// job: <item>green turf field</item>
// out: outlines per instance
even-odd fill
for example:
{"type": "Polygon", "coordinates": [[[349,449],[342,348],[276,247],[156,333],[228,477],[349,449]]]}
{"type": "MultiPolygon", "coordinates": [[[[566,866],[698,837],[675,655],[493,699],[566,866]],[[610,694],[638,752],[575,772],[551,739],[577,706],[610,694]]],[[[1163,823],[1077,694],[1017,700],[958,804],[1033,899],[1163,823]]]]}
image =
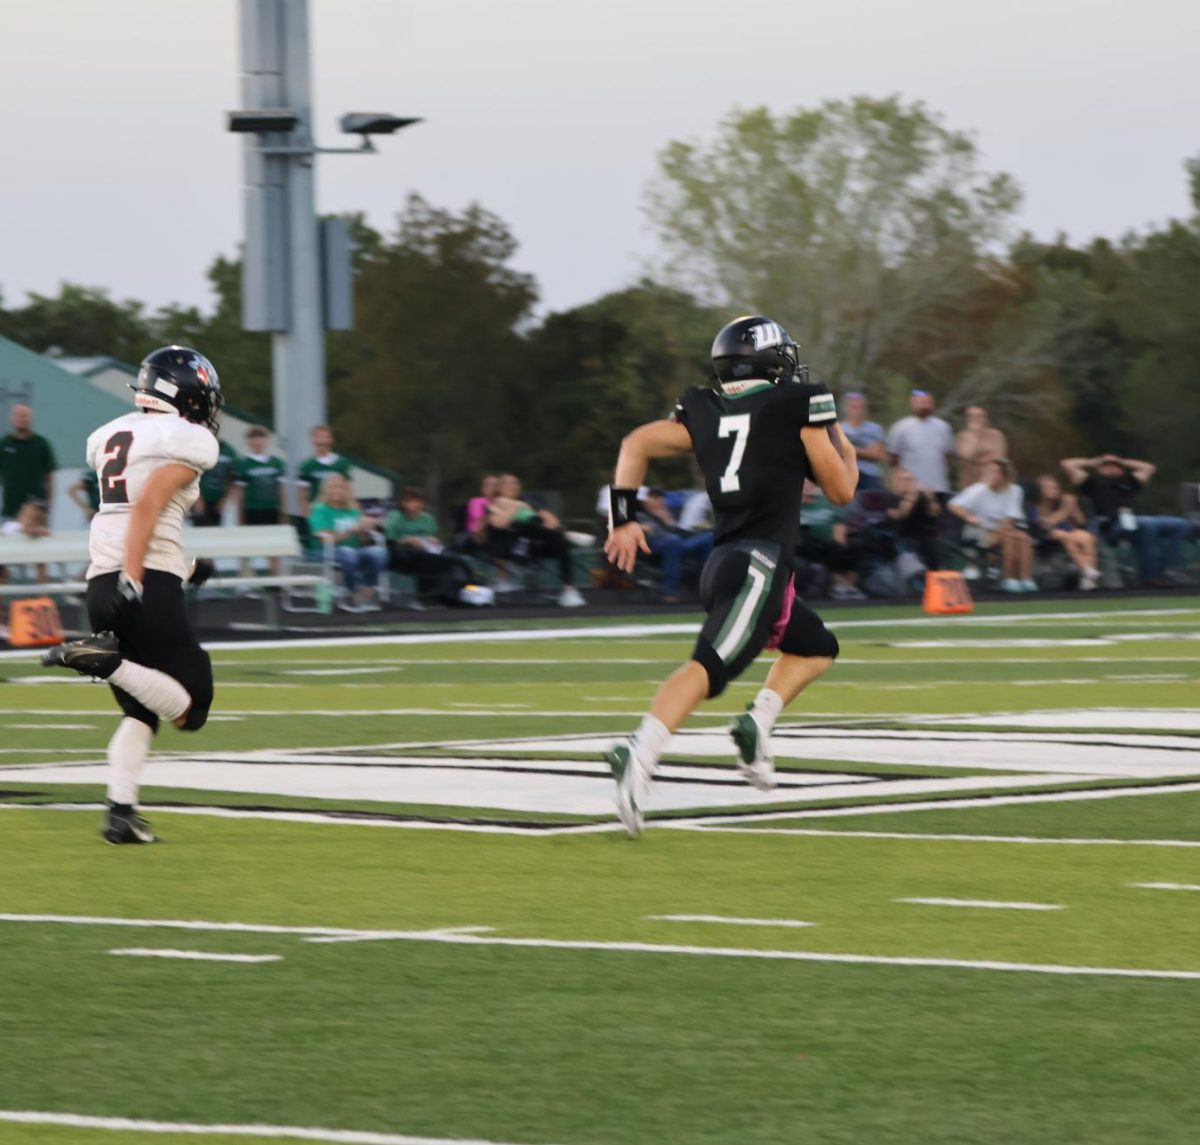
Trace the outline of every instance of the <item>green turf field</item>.
{"type": "Polygon", "coordinates": [[[1132,1145],[1195,1142],[1200,1105],[1200,600],[1172,597],[1150,601],[1018,602],[938,621],[910,609],[836,613],[842,662],[784,717],[775,740],[781,788],[765,797],[737,781],[722,727],[762,683],[765,662],[704,711],[673,745],[650,807],[650,831],[636,844],[616,830],[598,749],[635,725],[657,683],[690,649],[678,616],[628,626],[579,620],[512,630],[493,620],[479,631],[212,650],[219,687],[213,722],[196,737],[164,733],[142,797],[163,845],[106,849],[96,834],[113,709],[104,687],[48,675],[31,657],[0,659],[0,951],[7,996],[0,1017],[0,1142],[27,1143],[314,1140],[384,1145],[489,1141],[509,1145],[775,1145],[1132,1145]]]}

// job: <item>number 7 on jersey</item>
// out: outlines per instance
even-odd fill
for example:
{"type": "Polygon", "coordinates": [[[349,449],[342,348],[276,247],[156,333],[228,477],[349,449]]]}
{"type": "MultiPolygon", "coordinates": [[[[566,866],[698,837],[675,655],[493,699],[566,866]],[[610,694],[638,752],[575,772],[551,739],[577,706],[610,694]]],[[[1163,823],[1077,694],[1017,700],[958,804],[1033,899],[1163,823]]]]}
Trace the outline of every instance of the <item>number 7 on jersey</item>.
{"type": "Polygon", "coordinates": [[[720,479],[720,488],[723,493],[740,491],[740,480],[738,474],[745,452],[749,437],[751,418],[749,414],[723,416],[718,423],[718,438],[735,437],[730,460],[725,472],[720,479]]]}

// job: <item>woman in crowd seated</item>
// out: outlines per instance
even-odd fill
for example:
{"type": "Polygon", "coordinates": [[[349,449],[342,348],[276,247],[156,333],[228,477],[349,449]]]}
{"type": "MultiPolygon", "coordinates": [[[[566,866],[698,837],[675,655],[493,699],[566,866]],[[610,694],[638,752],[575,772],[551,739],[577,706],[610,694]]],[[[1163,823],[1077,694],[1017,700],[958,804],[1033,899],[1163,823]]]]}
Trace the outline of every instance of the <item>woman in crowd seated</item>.
{"type": "Polygon", "coordinates": [[[1011,479],[1010,463],[1005,459],[995,459],[984,466],[984,479],[959,492],[949,503],[950,511],[965,522],[964,536],[985,547],[999,549],[1002,563],[1002,588],[1008,592],[1029,592],[1038,590],[1032,576],[1032,543],[1026,526],[1023,489],[1011,479]]]}
{"type": "Polygon", "coordinates": [[[500,479],[498,475],[487,475],[482,478],[479,494],[467,501],[463,523],[463,531],[468,547],[487,548],[488,511],[498,494],[500,479]]]}
{"type": "Polygon", "coordinates": [[[1077,496],[1064,491],[1058,479],[1051,475],[1041,475],[1037,480],[1037,499],[1030,511],[1030,523],[1049,540],[1061,544],[1081,572],[1079,586],[1084,591],[1096,589],[1100,576],[1097,566],[1097,540],[1086,527],[1087,521],[1077,496]]]}
{"type": "Polygon", "coordinates": [[[350,482],[340,474],[332,473],[323,480],[319,498],[310,510],[308,521],[311,533],[324,544],[332,546],[335,559],[342,573],[345,596],[339,607],[350,612],[378,611],[377,590],[380,575],[388,562],[388,552],[379,533],[369,526],[355,500],[350,482]]]}
{"type": "Polygon", "coordinates": [[[557,560],[564,585],[557,602],[564,607],[579,607],[586,603],[582,595],[574,585],[574,575],[570,543],[557,517],[548,510],[537,510],[523,500],[521,481],[511,473],[499,477],[497,496],[488,506],[488,529],[489,547],[495,557],[513,559],[545,557],[557,560]]]}

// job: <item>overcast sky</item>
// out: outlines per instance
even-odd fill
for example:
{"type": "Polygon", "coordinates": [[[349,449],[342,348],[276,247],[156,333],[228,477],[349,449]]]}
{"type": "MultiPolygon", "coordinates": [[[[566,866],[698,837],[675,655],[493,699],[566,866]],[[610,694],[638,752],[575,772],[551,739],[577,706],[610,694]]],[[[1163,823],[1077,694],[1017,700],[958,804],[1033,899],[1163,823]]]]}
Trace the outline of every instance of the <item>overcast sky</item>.
{"type": "MultiPolygon", "coordinates": [[[[989,167],[1014,174],[1026,193],[1021,222],[1040,237],[1114,235],[1187,212],[1183,160],[1200,151],[1200,5],[1193,0],[1000,0],[534,0],[311,0],[317,122],[321,143],[337,144],[336,117],[344,110],[385,110],[429,120],[381,143],[381,155],[322,158],[318,174],[318,207],[324,211],[362,210],[385,230],[408,191],[454,209],[476,200],[508,221],[521,244],[518,265],[537,276],[545,307],[561,310],[635,279],[654,247],[641,208],[657,152],[672,138],[703,138],[730,107],[764,104],[778,111],[860,93],[918,98],[976,136],[989,167]]],[[[102,287],[152,304],[210,302],[204,271],[217,252],[233,252],[240,237],[240,145],[223,130],[223,112],[240,105],[237,0],[0,0],[0,290],[10,306],[29,290],[52,293],[63,279],[102,287]]]]}

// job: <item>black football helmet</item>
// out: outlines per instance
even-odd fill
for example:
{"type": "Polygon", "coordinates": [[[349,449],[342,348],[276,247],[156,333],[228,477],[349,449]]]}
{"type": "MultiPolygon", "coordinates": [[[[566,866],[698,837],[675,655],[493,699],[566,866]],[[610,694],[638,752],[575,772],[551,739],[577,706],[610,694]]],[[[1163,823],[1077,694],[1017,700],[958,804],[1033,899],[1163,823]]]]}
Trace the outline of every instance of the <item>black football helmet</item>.
{"type": "Polygon", "coordinates": [[[138,408],[163,412],[176,412],[187,420],[206,426],[215,434],[218,430],[218,415],[224,401],[216,370],[208,359],[192,348],[172,344],[153,351],[141,362],[136,382],[131,384],[138,408]]]}
{"type": "Polygon", "coordinates": [[[807,380],[807,367],[799,361],[799,346],[781,325],[762,315],[740,317],[725,326],[714,339],[711,352],[715,375],[719,382],[726,383],[760,379],[774,383],[807,380]]]}

